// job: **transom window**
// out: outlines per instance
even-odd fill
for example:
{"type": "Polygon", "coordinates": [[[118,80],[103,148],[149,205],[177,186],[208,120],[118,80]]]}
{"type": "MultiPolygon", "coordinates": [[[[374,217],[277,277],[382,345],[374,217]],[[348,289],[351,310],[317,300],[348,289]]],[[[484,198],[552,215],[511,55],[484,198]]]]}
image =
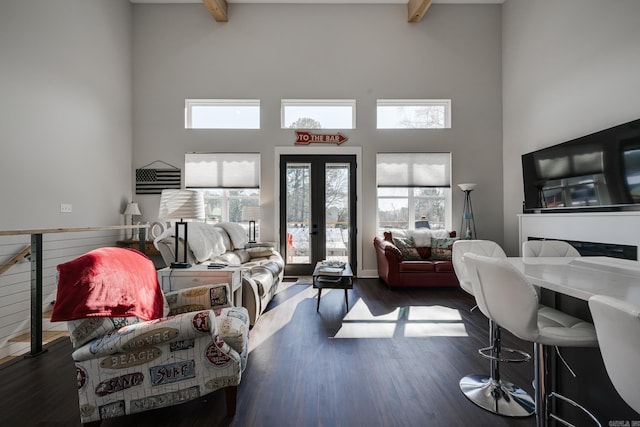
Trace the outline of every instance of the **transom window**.
{"type": "Polygon", "coordinates": [[[185,99],[185,129],[260,129],[260,100],[252,99],[247,100],[229,99],[185,99]]]}
{"type": "Polygon", "coordinates": [[[450,169],[450,153],[377,153],[377,202],[378,230],[379,234],[388,229],[412,229],[424,227],[451,230],[452,219],[451,210],[450,169]]]}
{"type": "Polygon", "coordinates": [[[377,99],[377,129],[442,129],[451,127],[451,99],[377,99]]]}
{"type": "Polygon", "coordinates": [[[356,101],[352,99],[342,100],[315,100],[293,99],[283,99],[281,102],[281,128],[286,129],[356,129],[356,101]]]}

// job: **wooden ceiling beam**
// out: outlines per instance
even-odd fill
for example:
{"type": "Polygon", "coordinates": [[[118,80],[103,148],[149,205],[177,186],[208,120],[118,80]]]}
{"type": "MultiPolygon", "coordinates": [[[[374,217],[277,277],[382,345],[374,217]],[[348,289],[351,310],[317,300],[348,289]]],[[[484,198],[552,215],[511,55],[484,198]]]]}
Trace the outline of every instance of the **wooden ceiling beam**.
{"type": "Polygon", "coordinates": [[[201,0],[210,13],[216,22],[228,22],[227,5],[227,0],[201,0]]]}
{"type": "Polygon", "coordinates": [[[429,7],[431,6],[432,0],[408,0],[408,22],[420,22],[423,18],[429,7]]]}

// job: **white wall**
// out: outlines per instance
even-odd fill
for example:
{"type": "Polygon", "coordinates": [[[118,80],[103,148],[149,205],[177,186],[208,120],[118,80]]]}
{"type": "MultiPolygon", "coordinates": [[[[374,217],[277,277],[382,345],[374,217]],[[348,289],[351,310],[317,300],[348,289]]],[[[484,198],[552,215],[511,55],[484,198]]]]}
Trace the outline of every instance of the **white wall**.
{"type": "MultiPolygon", "coordinates": [[[[1,0],[0,8],[0,230],[102,226],[123,224],[122,212],[132,193],[132,79],[131,6],[128,0],[1,0]],[[60,203],[72,204],[72,213],[60,213],[60,203]]],[[[30,323],[30,263],[24,262],[12,267],[0,276],[0,357],[24,352],[29,344],[7,342],[8,338],[28,331],[30,323]]],[[[43,236],[43,310],[49,310],[56,293],[56,265],[99,246],[113,245],[121,234],[112,231],[106,232],[47,234],[43,236]]],[[[30,234],[0,237],[0,263],[5,263],[30,243],[30,234]]]]}
{"type": "Polygon", "coordinates": [[[122,212],[132,190],[132,87],[131,64],[131,6],[128,0],[62,0],[50,1],[20,0],[3,0],[0,4],[0,139],[0,194],[3,206],[0,212],[0,230],[113,225],[122,223],[122,212]],[[72,214],[60,214],[60,203],[72,203],[72,214]]]}
{"type": "Polygon", "coordinates": [[[522,154],[640,118],[640,25],[640,2],[636,0],[508,0],[503,6],[503,114],[504,198],[504,223],[505,249],[511,255],[518,255],[518,229],[517,214],[522,212],[523,199],[521,161],[522,154]]]}
{"type": "MultiPolygon", "coordinates": [[[[375,234],[375,156],[377,151],[452,151],[453,183],[478,182],[473,201],[479,236],[501,242],[503,237],[502,194],[501,23],[500,5],[432,5],[422,23],[407,23],[406,5],[327,5],[229,4],[229,23],[216,23],[201,4],[181,5],[134,5],[134,167],[141,167],[155,160],[161,160],[183,168],[185,151],[260,152],[262,156],[262,238],[273,241],[279,233],[271,228],[276,207],[274,181],[275,147],[294,146],[294,131],[280,129],[280,98],[355,98],[357,102],[357,129],[344,131],[350,140],[334,151],[339,154],[342,147],[362,146],[362,203],[363,221],[358,226],[364,257],[362,270],[375,272],[376,267],[372,241],[375,234]],[[252,131],[184,130],[184,98],[260,98],[262,105],[261,129],[252,131]],[[377,98],[451,98],[453,107],[452,129],[447,130],[376,131],[375,126],[375,102],[377,98]]],[[[144,220],[155,221],[159,199],[157,195],[135,196],[140,204],[144,220]]],[[[463,193],[454,187],[453,228],[460,228],[463,193]]]]}

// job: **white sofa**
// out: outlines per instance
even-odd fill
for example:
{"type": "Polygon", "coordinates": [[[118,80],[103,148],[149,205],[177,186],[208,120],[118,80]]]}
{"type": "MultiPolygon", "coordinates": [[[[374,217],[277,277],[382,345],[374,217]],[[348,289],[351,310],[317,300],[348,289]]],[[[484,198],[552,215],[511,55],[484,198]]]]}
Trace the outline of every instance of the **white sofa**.
{"type": "MultiPolygon", "coordinates": [[[[282,280],[284,272],[284,260],[278,251],[270,245],[264,246],[247,247],[248,237],[245,229],[240,224],[228,222],[213,224],[198,223],[194,222],[188,224],[188,243],[187,262],[194,264],[205,264],[213,262],[222,262],[227,264],[240,266],[242,270],[242,291],[243,299],[242,304],[249,312],[250,324],[253,326],[265,309],[275,294],[278,285],[282,280]]],[[[154,240],[154,244],[161,254],[167,266],[175,260],[175,244],[174,235],[175,227],[171,227],[154,240]]],[[[183,261],[183,240],[178,246],[178,260],[183,261]]]]}

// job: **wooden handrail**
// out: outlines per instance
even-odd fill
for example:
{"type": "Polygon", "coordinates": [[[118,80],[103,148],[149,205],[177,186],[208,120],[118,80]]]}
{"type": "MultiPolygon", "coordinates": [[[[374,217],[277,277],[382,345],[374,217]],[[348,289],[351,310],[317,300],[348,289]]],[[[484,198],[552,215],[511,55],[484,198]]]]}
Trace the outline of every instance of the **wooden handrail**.
{"type": "Polygon", "coordinates": [[[32,246],[28,245],[22,250],[3,265],[1,266],[0,267],[0,275],[7,271],[10,268],[15,264],[16,264],[23,258],[29,254],[31,247],[32,246]]]}
{"type": "Polygon", "coordinates": [[[7,230],[0,230],[0,236],[32,234],[41,234],[60,233],[73,232],[96,231],[124,230],[139,229],[143,228],[147,229],[151,226],[148,224],[140,224],[138,225],[106,226],[81,227],[61,228],[33,229],[7,230]]]}

